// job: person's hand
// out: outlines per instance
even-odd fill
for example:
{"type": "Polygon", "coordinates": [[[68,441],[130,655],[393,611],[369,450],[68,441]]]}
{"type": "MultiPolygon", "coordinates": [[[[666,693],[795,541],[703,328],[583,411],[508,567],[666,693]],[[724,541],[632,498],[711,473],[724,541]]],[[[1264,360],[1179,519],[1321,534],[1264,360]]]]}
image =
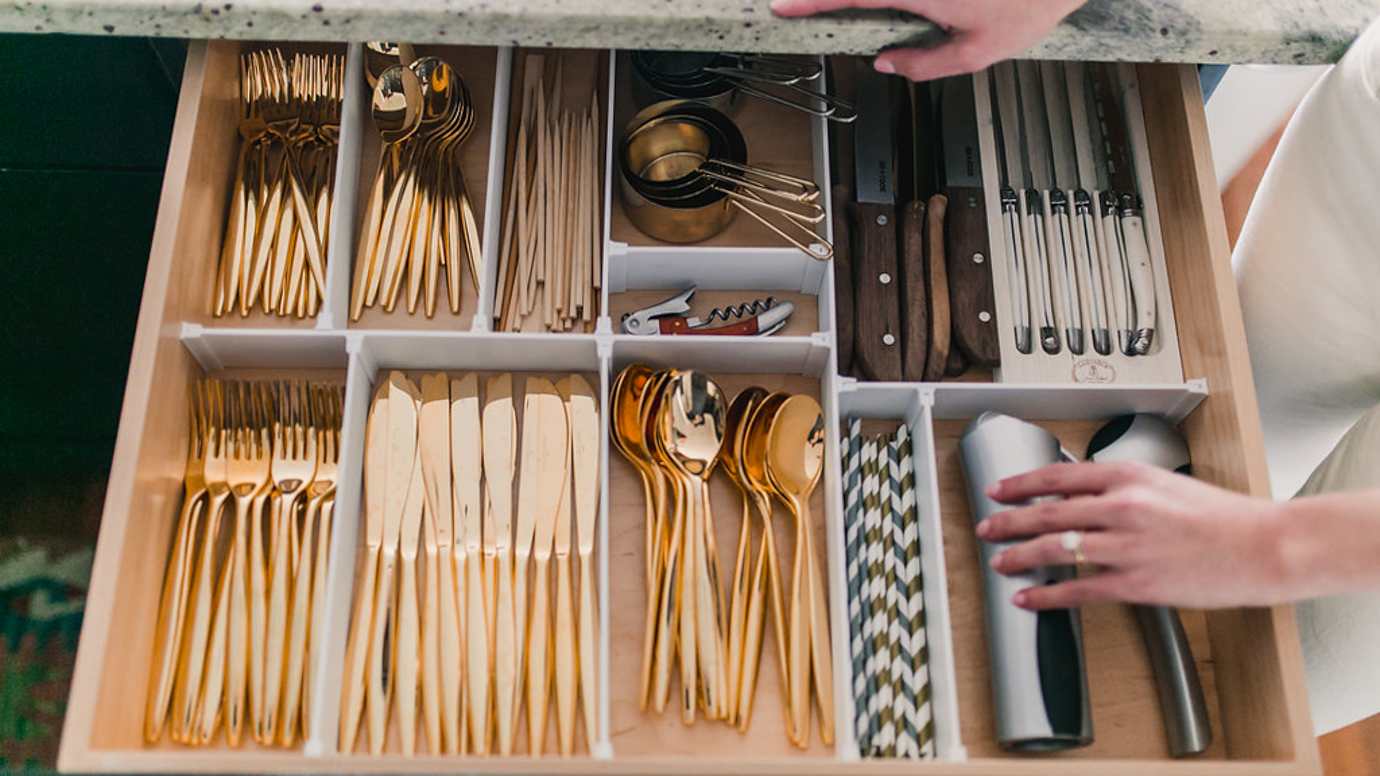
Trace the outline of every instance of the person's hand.
{"type": "Polygon", "coordinates": [[[922,16],[949,32],[949,39],[933,49],[895,49],[878,55],[874,65],[880,72],[900,74],[917,82],[975,71],[1024,52],[1038,42],[1065,17],[1083,4],[1086,0],[772,0],[772,10],[780,16],[795,17],[848,8],[892,8],[922,16]]]}
{"type": "Polygon", "coordinates": [[[993,557],[992,567],[1007,576],[1042,566],[1071,564],[1075,557],[1062,541],[1064,531],[1083,531],[1082,550],[1087,563],[1100,567],[1100,572],[1068,582],[1028,589],[1017,595],[1015,604],[1030,609],[1064,608],[1098,600],[1205,608],[1272,604],[1300,597],[1287,581],[1280,540],[1285,508],[1277,503],[1224,490],[1188,476],[1134,462],[1056,464],[992,484],[987,494],[1000,503],[1018,503],[1044,496],[1068,496],[1066,500],[1045,501],[997,513],[977,526],[978,537],[988,541],[1026,540],[993,557]]]}

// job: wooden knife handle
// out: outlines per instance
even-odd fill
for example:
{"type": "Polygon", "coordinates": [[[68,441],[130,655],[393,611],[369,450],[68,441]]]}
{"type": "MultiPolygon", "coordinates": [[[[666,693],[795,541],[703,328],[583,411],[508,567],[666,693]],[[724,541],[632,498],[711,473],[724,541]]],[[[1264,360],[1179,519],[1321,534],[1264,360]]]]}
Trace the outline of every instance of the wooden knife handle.
{"type": "Polygon", "coordinates": [[[849,219],[844,211],[843,204],[852,200],[850,187],[843,185],[835,185],[832,190],[833,212],[832,216],[834,252],[833,262],[835,307],[835,328],[837,348],[838,372],[843,375],[853,375],[854,347],[855,349],[854,270],[851,258],[852,248],[849,219]]]}
{"type": "Polygon", "coordinates": [[[903,379],[909,382],[924,381],[928,352],[930,348],[931,310],[927,286],[925,228],[927,203],[917,200],[907,204],[901,214],[900,295],[902,361],[903,379]]]}
{"type": "Polygon", "coordinates": [[[947,193],[950,201],[944,233],[945,260],[949,284],[953,343],[970,364],[990,368],[1000,365],[1000,347],[991,266],[992,258],[989,244],[983,193],[980,188],[953,188],[947,193]]]}
{"type": "Polygon", "coordinates": [[[926,285],[929,293],[930,311],[929,350],[924,370],[924,381],[938,381],[945,375],[951,343],[951,330],[950,287],[948,279],[944,240],[944,221],[949,200],[943,194],[937,194],[928,199],[925,232],[925,265],[928,272],[926,285]]]}
{"type": "Polygon", "coordinates": [[[859,378],[883,381],[900,381],[903,375],[902,346],[899,299],[900,295],[894,206],[886,204],[857,202],[852,206],[854,231],[855,342],[854,349],[855,372],[859,378]]]}

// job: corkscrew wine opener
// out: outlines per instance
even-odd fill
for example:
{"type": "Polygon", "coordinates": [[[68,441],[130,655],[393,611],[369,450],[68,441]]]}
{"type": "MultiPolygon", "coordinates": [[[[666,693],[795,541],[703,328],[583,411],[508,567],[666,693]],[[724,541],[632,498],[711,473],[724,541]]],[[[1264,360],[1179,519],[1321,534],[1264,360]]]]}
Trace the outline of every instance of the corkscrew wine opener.
{"type": "Polygon", "coordinates": [[[745,304],[713,309],[703,317],[685,317],[690,308],[690,301],[697,289],[693,286],[663,302],[623,315],[622,328],[625,334],[650,336],[695,334],[707,335],[767,336],[781,329],[793,313],[795,305],[789,301],[780,301],[772,297],[757,299],[745,304]],[[726,325],[710,328],[715,323],[720,321],[726,325]]]}

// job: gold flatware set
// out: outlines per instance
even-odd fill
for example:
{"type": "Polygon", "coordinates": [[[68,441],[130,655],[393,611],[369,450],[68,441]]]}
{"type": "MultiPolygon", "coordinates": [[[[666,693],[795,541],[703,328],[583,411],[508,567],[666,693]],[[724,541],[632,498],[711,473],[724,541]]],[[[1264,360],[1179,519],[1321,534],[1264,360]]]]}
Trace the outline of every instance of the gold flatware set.
{"type": "Polygon", "coordinates": [[[333,514],[343,393],[339,387],[302,383],[205,380],[190,390],[189,456],[184,477],[185,493],[162,589],[144,726],[146,741],[157,742],[166,730],[174,741],[197,746],[211,743],[223,727],[229,745],[240,745],[248,719],[249,735],[263,745],[293,746],[309,727],[310,702],[317,677],[312,673],[312,653],[321,647],[313,626],[313,607],[324,589],[333,514]]]}
{"type": "Polygon", "coordinates": [[[462,262],[467,264],[472,284],[478,289],[481,245],[478,224],[459,161],[459,150],[476,123],[476,111],[464,79],[447,62],[432,55],[393,65],[372,75],[372,114],[383,146],[366,207],[364,224],[358,245],[351,299],[351,319],[359,321],[366,307],[380,306],[391,313],[402,298],[409,314],[415,313],[420,302],[427,317],[435,315],[439,285],[445,286],[452,315],[460,313],[462,297],[462,262]]]}
{"type": "Polygon", "coordinates": [[[593,558],[598,492],[598,398],[583,376],[571,375],[555,382],[539,377],[527,377],[519,421],[511,374],[489,378],[482,403],[478,375],[428,374],[417,384],[402,372],[391,372],[379,384],[369,416],[364,465],[365,548],[347,649],[340,732],[341,751],[353,752],[362,727],[372,755],[384,752],[394,721],[402,754],[417,753],[418,711],[430,754],[513,754],[525,708],[527,751],[538,756],[544,750],[553,704],[559,754],[574,754],[578,714],[583,713],[586,748],[591,751],[597,738],[596,605],[593,558]]]}
{"type": "Polygon", "coordinates": [[[643,480],[646,502],[645,572],[648,582],[638,707],[663,712],[669,700],[672,672],[678,663],[684,723],[693,724],[698,713],[747,731],[751,720],[766,618],[769,610],[784,689],[787,737],[802,749],[810,744],[810,706],[818,706],[821,741],[833,744],[833,675],[825,583],[818,561],[809,501],[822,472],[825,443],[823,414],[816,399],[750,387],[729,402],[715,381],[702,371],[669,369],[658,372],[636,363],[617,375],[610,392],[610,430],[613,446],[637,469],[643,480]],[[727,597],[721,583],[716,536],[708,496],[708,481],[716,466],[726,472],[743,495],[743,521],[727,597]],[[772,519],[773,498],[786,506],[795,527],[795,547],[789,592],[783,589],[772,519]],[[753,561],[750,513],[754,508],[761,522],[758,551],[753,561]]]}
{"type": "Polygon", "coordinates": [[[260,304],[265,313],[302,318],[317,314],[324,289],[331,206],[343,95],[343,56],[296,54],[289,63],[277,49],[251,52],[240,57],[239,126],[241,144],[230,203],[229,217],[215,280],[213,311],[217,317],[237,312],[244,317],[260,304]]]}

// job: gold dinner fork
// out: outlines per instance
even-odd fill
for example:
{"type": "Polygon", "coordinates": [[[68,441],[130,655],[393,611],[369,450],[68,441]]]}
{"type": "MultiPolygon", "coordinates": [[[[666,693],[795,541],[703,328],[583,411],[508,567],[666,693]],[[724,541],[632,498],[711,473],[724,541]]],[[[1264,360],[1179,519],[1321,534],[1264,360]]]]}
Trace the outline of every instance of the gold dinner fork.
{"type": "MultiPolygon", "coordinates": [[[[339,441],[343,396],[340,387],[322,387],[314,390],[314,412],[317,419],[318,455],[315,477],[307,489],[306,521],[302,536],[301,554],[296,571],[298,581],[292,609],[294,626],[290,640],[290,660],[299,654],[306,667],[300,692],[300,731],[304,739],[309,735],[311,703],[317,679],[313,654],[321,641],[315,617],[318,596],[324,595],[339,456],[339,441]],[[297,625],[300,621],[305,627],[299,647],[297,625]]],[[[292,707],[286,701],[279,738],[285,746],[292,746],[295,728],[292,718],[292,707]]],[[[289,663],[288,701],[299,685],[293,682],[289,663]]]]}
{"type": "Polygon", "coordinates": [[[262,385],[239,382],[230,405],[233,433],[225,462],[226,480],[235,504],[234,542],[222,572],[217,610],[218,625],[214,628],[202,701],[200,739],[203,743],[211,740],[216,728],[214,707],[223,703],[227,740],[231,746],[238,746],[243,727],[247,681],[246,669],[252,670],[250,643],[250,581],[249,530],[251,520],[260,520],[253,507],[268,484],[270,444],[266,398],[262,385]],[[222,632],[223,639],[214,638],[222,632]]]}
{"type": "Polygon", "coordinates": [[[317,452],[316,436],[308,427],[305,388],[301,385],[278,384],[275,392],[279,412],[272,425],[273,431],[270,478],[280,496],[272,516],[269,549],[270,560],[267,628],[262,641],[254,640],[253,648],[262,650],[264,671],[262,695],[264,702],[255,730],[256,739],[265,744],[273,744],[277,737],[278,716],[283,693],[289,611],[289,598],[292,585],[294,549],[300,540],[296,524],[297,505],[315,475],[317,452]]]}
{"type": "Polygon", "coordinates": [[[152,674],[146,708],[145,739],[150,743],[156,743],[161,736],[168,713],[179,656],[192,570],[192,559],[208,493],[205,475],[206,450],[209,439],[203,383],[189,385],[189,433],[188,458],[184,476],[184,497],[165,577],[156,627],[152,674]]]}

